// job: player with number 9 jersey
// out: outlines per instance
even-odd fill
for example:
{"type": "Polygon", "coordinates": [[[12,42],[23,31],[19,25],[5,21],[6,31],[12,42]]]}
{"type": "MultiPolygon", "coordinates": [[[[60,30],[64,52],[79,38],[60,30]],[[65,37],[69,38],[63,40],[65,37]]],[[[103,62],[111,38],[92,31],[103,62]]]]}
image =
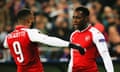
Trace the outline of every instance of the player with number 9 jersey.
{"type": "Polygon", "coordinates": [[[33,68],[34,72],[41,71],[43,71],[42,64],[40,63],[39,56],[38,52],[37,43],[32,43],[29,38],[28,35],[28,33],[26,31],[22,30],[21,31],[21,26],[18,26],[12,33],[8,34],[7,39],[7,44],[10,49],[11,53],[14,58],[15,61],[18,66],[18,71],[21,72],[29,72],[29,71],[25,71],[28,70],[27,68],[31,67],[30,68],[30,72],[31,71],[33,68]],[[22,69],[22,68],[26,68],[26,69],[22,69]],[[20,70],[24,70],[24,71],[20,71],[20,70]],[[37,68],[34,68],[35,67],[37,68]]]}

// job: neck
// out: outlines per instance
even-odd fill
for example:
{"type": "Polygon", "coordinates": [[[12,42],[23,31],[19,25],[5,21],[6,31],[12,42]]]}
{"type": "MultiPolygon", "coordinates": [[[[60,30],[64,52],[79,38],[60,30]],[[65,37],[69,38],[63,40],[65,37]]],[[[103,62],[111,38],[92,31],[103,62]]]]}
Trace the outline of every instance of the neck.
{"type": "Polygon", "coordinates": [[[79,30],[81,31],[87,28],[89,24],[82,24],[82,26],[80,26],[79,30]]]}
{"type": "Polygon", "coordinates": [[[18,22],[19,27],[20,26],[23,26],[28,28],[27,24],[24,23],[26,22],[18,22]]]}

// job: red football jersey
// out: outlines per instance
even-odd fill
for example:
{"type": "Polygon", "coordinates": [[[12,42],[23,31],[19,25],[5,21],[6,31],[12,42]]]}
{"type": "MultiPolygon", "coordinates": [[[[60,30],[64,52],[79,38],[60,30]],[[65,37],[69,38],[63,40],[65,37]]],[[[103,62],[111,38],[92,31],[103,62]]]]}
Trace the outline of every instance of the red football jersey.
{"type": "Polygon", "coordinates": [[[109,72],[110,71],[109,68],[111,68],[111,72],[113,71],[112,61],[111,61],[108,51],[106,42],[104,37],[102,33],[95,28],[90,25],[87,28],[81,31],[77,30],[73,32],[70,39],[71,43],[75,44],[79,44],[80,45],[84,48],[86,49],[85,55],[81,55],[78,50],[74,49],[71,49],[71,59],[69,65],[68,72],[98,72],[98,69],[96,63],[96,59],[99,55],[100,54],[104,62],[106,70],[109,72]]]}
{"type": "Polygon", "coordinates": [[[23,27],[19,26],[12,32],[13,33],[8,34],[7,38],[7,42],[8,46],[10,49],[12,55],[15,61],[18,66],[18,72],[42,72],[43,70],[40,60],[37,47],[37,44],[30,41],[30,39],[29,39],[27,31],[20,29],[25,27],[21,26],[23,27]]]}
{"type": "Polygon", "coordinates": [[[74,56],[73,61],[73,66],[77,66],[78,64],[78,67],[83,67],[83,68],[87,67],[94,66],[96,67],[96,63],[95,60],[98,55],[97,49],[95,45],[92,40],[92,35],[90,31],[87,31],[92,27],[90,27],[85,31],[84,32],[76,31],[74,32],[71,37],[71,42],[75,44],[80,44],[84,49],[85,47],[86,51],[85,55],[81,55],[79,52],[74,49],[72,50],[73,52],[73,58],[74,56]]]}
{"type": "Polygon", "coordinates": [[[4,46],[6,48],[10,48],[11,53],[18,67],[17,68],[18,71],[16,72],[43,72],[42,63],[41,64],[40,60],[37,47],[38,46],[37,43],[41,43],[46,44],[52,46],[64,47],[68,47],[69,46],[69,42],[67,41],[65,41],[55,37],[51,37],[47,35],[40,33],[41,32],[36,29],[30,29],[26,28],[23,26],[17,26],[15,30],[12,33],[8,34],[6,38],[5,37],[4,46]]]}

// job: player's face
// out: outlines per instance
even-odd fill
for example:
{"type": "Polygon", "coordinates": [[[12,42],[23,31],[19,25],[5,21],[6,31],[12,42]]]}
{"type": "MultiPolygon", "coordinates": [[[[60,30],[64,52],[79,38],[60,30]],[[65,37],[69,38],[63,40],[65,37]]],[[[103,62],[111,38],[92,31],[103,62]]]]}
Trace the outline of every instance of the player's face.
{"type": "Polygon", "coordinates": [[[80,29],[85,23],[86,25],[86,17],[84,17],[82,13],[79,12],[81,11],[75,11],[73,15],[73,17],[72,24],[74,29],[80,29]]]}

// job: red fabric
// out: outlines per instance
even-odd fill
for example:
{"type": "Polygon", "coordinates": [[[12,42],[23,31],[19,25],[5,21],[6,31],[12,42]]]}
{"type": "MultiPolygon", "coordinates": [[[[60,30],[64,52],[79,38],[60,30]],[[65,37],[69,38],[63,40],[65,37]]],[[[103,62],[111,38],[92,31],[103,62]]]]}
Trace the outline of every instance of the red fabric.
{"type": "Polygon", "coordinates": [[[78,31],[74,32],[71,37],[71,42],[75,44],[80,44],[82,47],[87,49],[85,55],[81,55],[78,50],[73,49],[73,57],[72,55],[73,59],[73,71],[71,72],[98,72],[97,66],[96,63],[96,57],[100,56],[99,55],[97,49],[92,40],[92,35],[90,31],[88,30],[92,27],[89,27],[88,29],[82,32],[78,31]]]}
{"type": "Polygon", "coordinates": [[[7,40],[8,46],[10,49],[12,55],[18,67],[18,68],[17,72],[43,72],[42,64],[41,64],[38,52],[37,44],[36,43],[32,43],[29,38],[27,32],[23,30],[20,29],[22,28],[26,28],[22,26],[18,26],[13,32],[8,35],[7,40]]]}
{"type": "Polygon", "coordinates": [[[105,37],[105,38],[108,43],[108,36],[106,32],[105,33],[105,29],[104,25],[98,22],[99,23],[97,23],[93,26],[100,31],[101,32],[102,32],[105,37]]]}
{"type": "Polygon", "coordinates": [[[97,68],[96,70],[96,67],[94,67],[86,69],[82,69],[78,67],[79,68],[73,68],[73,71],[71,72],[99,72],[97,68]]]}
{"type": "Polygon", "coordinates": [[[97,23],[93,26],[99,30],[99,31],[103,33],[105,30],[104,25],[98,22],[99,23],[97,23]]]}

